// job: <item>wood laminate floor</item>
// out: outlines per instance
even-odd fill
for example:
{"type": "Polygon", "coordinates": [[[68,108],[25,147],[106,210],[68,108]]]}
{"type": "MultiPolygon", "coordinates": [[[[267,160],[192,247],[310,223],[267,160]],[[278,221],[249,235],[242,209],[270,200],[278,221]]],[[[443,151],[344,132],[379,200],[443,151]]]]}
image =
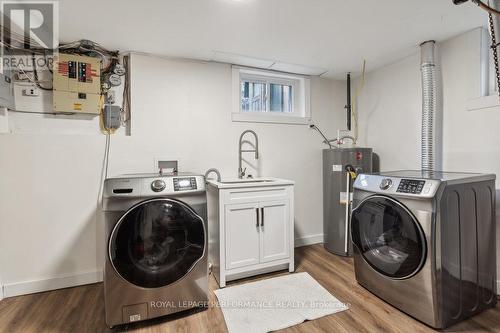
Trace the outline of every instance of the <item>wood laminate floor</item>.
{"type": "MultiPolygon", "coordinates": [[[[112,330],[107,328],[104,321],[103,288],[102,283],[10,298],[0,301],[0,332],[120,332],[124,331],[145,333],[160,332],[227,332],[221,310],[215,306],[203,311],[191,311],[137,324],[119,327],[112,330]]],[[[433,332],[433,330],[392,307],[368,292],[356,283],[351,259],[339,257],[326,252],[320,244],[296,249],[296,272],[306,271],[341,301],[350,304],[349,310],[291,327],[280,332],[433,332]]],[[[487,311],[473,318],[449,328],[445,332],[500,332],[500,308],[487,311]]],[[[286,274],[286,271],[234,282],[230,285],[286,274]]],[[[211,301],[217,301],[212,290],[217,289],[217,284],[211,275],[209,283],[211,301]]]]}

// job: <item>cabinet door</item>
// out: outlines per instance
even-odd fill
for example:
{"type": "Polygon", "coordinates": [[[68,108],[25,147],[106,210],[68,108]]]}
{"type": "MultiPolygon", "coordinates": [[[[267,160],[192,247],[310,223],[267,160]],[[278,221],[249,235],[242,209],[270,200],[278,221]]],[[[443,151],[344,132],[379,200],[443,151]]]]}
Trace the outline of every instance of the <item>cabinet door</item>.
{"type": "Polygon", "coordinates": [[[259,262],[259,234],[258,203],[249,203],[245,204],[234,204],[225,206],[225,243],[226,269],[231,269],[260,263],[259,262]]]}
{"type": "Polygon", "coordinates": [[[261,223],[260,232],[260,262],[263,263],[287,258],[290,256],[289,251],[289,233],[290,235],[289,206],[287,200],[277,200],[279,201],[260,202],[261,223]]]}

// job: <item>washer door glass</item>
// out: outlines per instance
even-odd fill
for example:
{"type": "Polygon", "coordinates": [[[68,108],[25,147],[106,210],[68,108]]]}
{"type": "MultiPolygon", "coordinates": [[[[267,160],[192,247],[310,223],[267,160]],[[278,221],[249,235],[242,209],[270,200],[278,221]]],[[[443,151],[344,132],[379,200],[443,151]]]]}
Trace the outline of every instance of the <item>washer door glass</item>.
{"type": "Polygon", "coordinates": [[[190,207],[179,201],[168,199],[154,199],[140,203],[125,213],[116,225],[112,232],[109,243],[109,254],[111,263],[118,274],[127,281],[141,287],[154,288],[165,286],[177,281],[186,275],[203,256],[205,244],[205,231],[202,218],[197,215],[190,207]]]}
{"type": "Polygon", "coordinates": [[[378,196],[373,196],[362,202],[352,213],[351,226],[352,240],[366,262],[373,268],[380,273],[391,278],[400,279],[408,278],[417,273],[425,262],[426,252],[426,244],[424,234],[420,225],[406,207],[400,203],[388,197],[378,196]]]}

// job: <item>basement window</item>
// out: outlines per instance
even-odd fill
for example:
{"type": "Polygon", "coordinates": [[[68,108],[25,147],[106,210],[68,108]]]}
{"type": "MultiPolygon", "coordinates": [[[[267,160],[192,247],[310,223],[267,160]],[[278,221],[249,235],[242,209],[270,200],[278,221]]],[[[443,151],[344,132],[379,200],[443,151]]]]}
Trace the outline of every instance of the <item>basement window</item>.
{"type": "Polygon", "coordinates": [[[301,124],[307,123],[310,119],[309,101],[310,97],[309,79],[305,76],[262,70],[250,69],[238,67],[233,67],[233,105],[232,120],[246,122],[261,122],[301,124]]]}
{"type": "Polygon", "coordinates": [[[497,82],[496,81],[496,73],[493,56],[490,46],[490,36],[486,27],[480,29],[480,38],[481,44],[479,58],[480,56],[480,93],[479,97],[473,96],[469,99],[467,101],[466,107],[468,111],[472,111],[495,108],[499,106],[497,82]]]}

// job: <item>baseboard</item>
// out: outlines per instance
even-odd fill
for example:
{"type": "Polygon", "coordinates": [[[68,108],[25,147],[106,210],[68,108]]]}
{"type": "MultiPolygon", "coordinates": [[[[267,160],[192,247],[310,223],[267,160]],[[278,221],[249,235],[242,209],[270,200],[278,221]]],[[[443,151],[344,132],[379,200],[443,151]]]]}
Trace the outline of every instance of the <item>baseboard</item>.
{"type": "Polygon", "coordinates": [[[97,271],[86,272],[74,275],[65,275],[57,277],[45,279],[28,281],[19,282],[3,285],[3,297],[10,297],[46,291],[71,287],[99,282],[101,282],[103,278],[103,274],[101,270],[97,271]]]}
{"type": "Polygon", "coordinates": [[[321,243],[323,243],[323,239],[324,235],[322,234],[318,234],[316,235],[312,235],[295,239],[295,247],[299,247],[316,244],[321,243]]]}

